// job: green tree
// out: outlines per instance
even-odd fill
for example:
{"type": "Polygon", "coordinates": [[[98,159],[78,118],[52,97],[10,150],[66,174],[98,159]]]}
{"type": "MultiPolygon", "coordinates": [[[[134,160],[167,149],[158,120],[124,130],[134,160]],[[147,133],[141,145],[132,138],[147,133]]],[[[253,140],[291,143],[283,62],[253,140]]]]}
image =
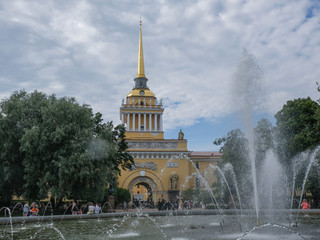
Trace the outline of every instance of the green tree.
{"type": "Polygon", "coordinates": [[[260,171],[264,161],[266,157],[266,153],[270,150],[274,148],[273,135],[273,130],[274,128],[269,120],[262,118],[258,123],[256,128],[254,129],[255,139],[255,157],[256,165],[255,163],[258,172],[260,171]]]}
{"type": "Polygon", "coordinates": [[[125,140],[125,129],[122,124],[114,128],[112,123],[103,123],[102,115],[98,113],[94,115],[91,108],[87,105],[79,105],[74,98],[63,98],[57,99],[54,95],[48,96],[36,91],[30,94],[20,90],[20,92],[14,92],[10,98],[1,102],[0,123],[0,139],[2,140],[0,160],[1,171],[1,179],[0,189],[1,199],[4,205],[5,200],[10,200],[13,194],[19,196],[23,194],[27,199],[36,200],[47,196],[49,190],[55,198],[66,197],[85,200],[99,201],[104,198],[106,183],[116,185],[116,179],[119,167],[130,168],[133,158],[126,152],[127,148],[125,140]]]}
{"type": "Polygon", "coordinates": [[[318,118],[319,107],[318,103],[312,100],[309,97],[301,99],[301,98],[290,101],[287,102],[279,112],[275,114],[276,122],[276,132],[278,147],[277,149],[285,166],[291,166],[292,162],[291,161],[294,156],[299,153],[311,148],[315,148],[320,142],[320,136],[318,118]]]}
{"type": "Polygon", "coordinates": [[[208,204],[214,203],[211,198],[210,194],[207,190],[203,190],[197,189],[188,188],[182,192],[181,197],[183,201],[190,201],[188,200],[197,201],[199,204],[202,200],[203,203],[208,204]]]}
{"type": "Polygon", "coordinates": [[[183,200],[184,201],[194,200],[194,199],[197,194],[198,196],[200,191],[199,189],[195,189],[189,188],[185,190],[184,190],[181,195],[181,197],[183,200]]]}
{"type": "MultiPolygon", "coordinates": [[[[292,179],[293,160],[296,155],[307,150],[312,150],[320,144],[320,117],[319,113],[320,109],[319,104],[309,98],[301,98],[293,100],[287,102],[279,112],[275,115],[276,121],[277,152],[282,164],[287,171],[287,175],[289,179],[292,179]]],[[[320,187],[316,187],[319,180],[316,173],[312,170],[309,176],[309,180],[306,186],[308,191],[309,189],[312,193],[314,202],[318,204],[319,198],[320,187]]]]}
{"type": "Polygon", "coordinates": [[[117,144],[116,149],[116,151],[113,164],[114,166],[114,170],[120,175],[121,171],[120,167],[124,170],[131,169],[132,165],[133,165],[134,161],[133,157],[126,151],[128,149],[128,145],[126,141],[125,134],[125,128],[124,124],[116,125],[118,126],[114,127],[113,126],[112,122],[108,122],[106,125],[107,130],[108,129],[112,132],[112,136],[111,140],[115,143],[117,144]]]}
{"type": "Polygon", "coordinates": [[[271,183],[267,182],[269,178],[265,174],[266,169],[270,166],[270,160],[272,159],[267,159],[267,153],[274,150],[274,140],[273,142],[274,136],[273,137],[274,128],[271,122],[264,118],[259,121],[254,129],[254,133],[255,139],[254,143],[255,151],[255,161],[257,181],[257,189],[261,206],[265,207],[270,205],[270,202],[269,198],[270,194],[276,195],[276,193],[279,193],[279,190],[275,184],[272,186],[273,192],[269,192],[271,191],[269,187],[271,183]],[[269,160],[269,163],[265,162],[269,160]],[[262,170],[264,166],[264,172],[262,170]]]}
{"type": "MultiPolygon", "coordinates": [[[[5,100],[0,103],[0,136],[1,140],[0,151],[0,167],[3,171],[0,177],[0,192],[2,205],[8,205],[10,202],[13,194],[19,196],[24,192],[24,177],[25,173],[23,164],[25,159],[25,153],[20,149],[21,145],[21,140],[25,133],[26,129],[31,129],[37,122],[41,121],[41,110],[46,107],[47,103],[45,100],[45,95],[35,91],[32,95],[28,95],[24,90],[19,92],[14,92],[8,100],[5,100]]],[[[36,193],[39,189],[36,181],[34,187],[36,193]]]]}
{"type": "Polygon", "coordinates": [[[116,188],[114,192],[115,201],[115,205],[122,204],[123,202],[127,202],[128,203],[131,199],[131,195],[129,191],[129,190],[121,188],[116,188]]]}
{"type": "MultiPolygon", "coordinates": [[[[245,134],[239,129],[229,131],[226,137],[220,138],[215,140],[214,143],[216,145],[222,145],[219,151],[223,153],[222,157],[222,161],[217,165],[222,169],[225,164],[230,163],[233,167],[236,179],[241,196],[242,201],[246,203],[250,202],[249,198],[251,197],[252,187],[252,183],[250,175],[250,169],[248,153],[248,141],[245,136],[245,134]]],[[[223,201],[229,203],[231,199],[229,198],[231,197],[229,193],[225,192],[223,201]]],[[[232,189],[232,194],[234,194],[234,185],[229,185],[232,189]]],[[[227,176],[227,181],[231,183],[234,182],[227,176]]],[[[221,174],[216,174],[219,179],[221,174]]],[[[217,182],[223,182],[222,178],[217,182]]],[[[221,192],[219,188],[217,193],[221,192]]]]}

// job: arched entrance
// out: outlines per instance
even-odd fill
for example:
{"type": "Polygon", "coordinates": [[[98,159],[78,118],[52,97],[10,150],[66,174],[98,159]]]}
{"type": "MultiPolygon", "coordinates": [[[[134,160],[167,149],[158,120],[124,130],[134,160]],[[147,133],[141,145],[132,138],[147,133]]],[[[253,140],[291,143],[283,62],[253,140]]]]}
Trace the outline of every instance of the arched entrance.
{"type": "Polygon", "coordinates": [[[133,186],[132,190],[133,198],[134,201],[139,201],[150,202],[152,199],[152,194],[153,192],[151,186],[146,182],[140,182],[133,186]]]}
{"type": "MultiPolygon", "coordinates": [[[[138,190],[136,188],[138,183],[147,183],[150,187],[152,191],[152,200],[155,204],[160,198],[162,198],[164,194],[168,194],[164,190],[163,184],[162,183],[159,178],[155,173],[154,171],[148,170],[142,170],[138,169],[140,170],[135,170],[130,172],[130,173],[125,179],[120,187],[129,190],[131,194],[131,201],[133,201],[133,197],[135,193],[136,195],[138,190]],[[135,190],[135,192],[132,191],[135,190]]],[[[139,189],[141,187],[146,187],[146,184],[142,185],[139,185],[139,189]]],[[[139,190],[139,195],[141,192],[141,190],[139,190]]]]}
{"type": "Polygon", "coordinates": [[[156,185],[153,181],[153,180],[147,177],[141,177],[141,176],[132,180],[129,186],[129,191],[131,192],[132,196],[132,200],[133,202],[137,207],[142,204],[146,205],[150,207],[154,206],[153,193],[154,191],[158,191],[156,185]]]}

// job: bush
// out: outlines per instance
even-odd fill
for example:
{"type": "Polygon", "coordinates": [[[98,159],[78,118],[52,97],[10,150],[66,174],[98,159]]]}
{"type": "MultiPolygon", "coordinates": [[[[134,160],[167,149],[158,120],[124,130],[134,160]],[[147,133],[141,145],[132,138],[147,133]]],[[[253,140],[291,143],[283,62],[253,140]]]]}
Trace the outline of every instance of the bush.
{"type": "Polygon", "coordinates": [[[114,192],[115,201],[115,205],[122,204],[125,200],[125,202],[129,202],[131,199],[131,195],[129,191],[130,190],[128,190],[121,188],[116,188],[114,192]]]}

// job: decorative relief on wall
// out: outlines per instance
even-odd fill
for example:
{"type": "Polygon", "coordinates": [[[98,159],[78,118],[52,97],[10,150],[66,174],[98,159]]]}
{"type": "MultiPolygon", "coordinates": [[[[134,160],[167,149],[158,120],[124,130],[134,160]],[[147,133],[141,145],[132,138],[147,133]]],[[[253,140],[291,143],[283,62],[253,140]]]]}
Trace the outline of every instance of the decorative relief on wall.
{"type": "Polygon", "coordinates": [[[153,181],[153,180],[147,177],[140,177],[136,178],[131,182],[129,186],[129,190],[132,191],[133,185],[134,187],[137,183],[141,182],[145,182],[149,184],[151,186],[152,186],[153,191],[157,190],[156,184],[153,181]]]}
{"type": "Polygon", "coordinates": [[[142,169],[148,169],[152,170],[157,171],[157,166],[154,162],[150,161],[152,162],[134,162],[136,163],[132,166],[132,170],[140,169],[144,168],[142,169]]]}
{"type": "Polygon", "coordinates": [[[128,145],[130,149],[177,149],[178,147],[178,142],[138,142],[128,141],[128,145]]]}
{"type": "Polygon", "coordinates": [[[171,168],[178,168],[178,163],[176,162],[167,162],[166,165],[166,167],[171,168]]]}

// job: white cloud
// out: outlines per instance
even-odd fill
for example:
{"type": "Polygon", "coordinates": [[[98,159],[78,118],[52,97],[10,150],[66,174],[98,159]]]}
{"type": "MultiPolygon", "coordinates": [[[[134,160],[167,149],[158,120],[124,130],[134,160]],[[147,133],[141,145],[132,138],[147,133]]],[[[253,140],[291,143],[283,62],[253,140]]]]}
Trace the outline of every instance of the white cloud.
{"type": "Polygon", "coordinates": [[[306,18],[307,11],[316,2],[310,1],[269,0],[257,1],[165,1],[140,1],[136,3],[129,1],[45,1],[47,2],[17,0],[0,3],[0,54],[0,61],[3,70],[0,79],[6,79],[0,90],[0,96],[8,96],[12,91],[24,88],[29,91],[36,89],[62,96],[74,96],[78,101],[90,104],[95,110],[104,113],[104,119],[119,122],[119,109],[121,101],[131,89],[136,72],[138,44],[139,17],[142,16],[143,26],[143,38],[146,74],[149,79],[148,85],[158,98],[163,98],[166,107],[164,120],[166,129],[192,125],[201,119],[212,120],[227,116],[233,112],[237,103],[230,98],[231,80],[244,47],[256,56],[258,63],[264,72],[265,88],[265,109],[272,114],[280,110],[286,101],[294,98],[311,96],[316,99],[317,95],[315,81],[319,81],[320,59],[317,54],[320,50],[320,42],[319,11],[314,9],[312,18],[306,18]]]}

